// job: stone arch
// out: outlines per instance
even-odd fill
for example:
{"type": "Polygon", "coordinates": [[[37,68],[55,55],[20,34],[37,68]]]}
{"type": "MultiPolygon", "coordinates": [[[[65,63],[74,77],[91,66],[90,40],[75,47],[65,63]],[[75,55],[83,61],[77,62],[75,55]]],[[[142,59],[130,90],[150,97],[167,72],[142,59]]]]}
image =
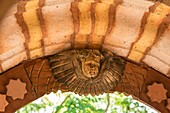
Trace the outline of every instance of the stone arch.
{"type": "MultiPolygon", "coordinates": [[[[49,68],[49,61],[46,59],[48,55],[56,54],[61,51],[69,49],[81,49],[88,48],[109,50],[129,61],[126,65],[125,73],[122,80],[119,84],[113,91],[123,92],[131,95],[145,102],[164,113],[169,112],[170,100],[169,74],[170,70],[170,54],[168,50],[170,49],[169,38],[169,17],[170,7],[161,3],[156,3],[147,1],[139,0],[137,2],[126,0],[109,0],[107,1],[101,0],[100,4],[92,0],[90,3],[85,0],[81,2],[76,0],[55,1],[45,0],[38,0],[28,1],[21,0],[17,4],[13,5],[0,22],[0,74],[0,97],[3,101],[3,106],[0,102],[2,112],[13,112],[30,102],[42,96],[47,93],[54,92],[60,89],[67,92],[66,88],[55,81],[49,68]],[[18,84],[18,92],[14,90],[17,86],[12,84],[18,84]],[[160,95],[153,95],[159,91],[160,95]],[[146,43],[148,37],[150,43],[146,43]],[[146,33],[148,32],[155,35],[150,35],[146,33]],[[121,30],[125,30],[123,34],[121,30]]],[[[163,1],[168,4],[170,4],[168,0],[163,1]]]]}

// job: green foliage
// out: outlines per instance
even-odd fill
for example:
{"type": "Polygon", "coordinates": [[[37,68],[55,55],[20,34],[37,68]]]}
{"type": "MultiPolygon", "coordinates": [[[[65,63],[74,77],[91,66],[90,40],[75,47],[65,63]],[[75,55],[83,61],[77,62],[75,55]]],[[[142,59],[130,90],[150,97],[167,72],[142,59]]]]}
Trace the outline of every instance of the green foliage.
{"type": "Polygon", "coordinates": [[[110,105],[112,106],[110,107],[112,112],[110,113],[117,113],[117,110],[118,108],[122,110],[119,112],[128,113],[148,113],[147,110],[148,109],[144,106],[139,104],[140,103],[136,101],[131,97],[126,97],[125,95],[121,94],[115,94],[118,96],[113,96],[111,100],[113,101],[111,102],[115,104],[110,105]]]}
{"type": "Polygon", "coordinates": [[[67,109],[62,113],[92,113],[92,111],[96,113],[103,113],[103,110],[101,109],[96,109],[94,105],[90,104],[92,102],[97,102],[97,101],[96,97],[95,99],[91,98],[84,98],[86,97],[78,98],[77,97],[75,98],[72,94],[69,99],[61,106],[59,106],[60,109],[65,108],[67,109]]]}
{"type": "Polygon", "coordinates": [[[71,93],[63,93],[59,92],[55,94],[51,94],[53,95],[52,99],[50,96],[46,95],[42,98],[41,98],[36,101],[29,104],[16,112],[17,113],[43,113],[41,112],[48,113],[148,113],[147,111],[150,109],[137,101],[133,100],[133,98],[132,97],[128,97],[122,94],[116,93],[110,94],[106,94],[98,96],[93,97],[89,95],[87,96],[79,96],[75,94],[71,93]],[[54,98],[55,96],[55,100],[54,98]]]}

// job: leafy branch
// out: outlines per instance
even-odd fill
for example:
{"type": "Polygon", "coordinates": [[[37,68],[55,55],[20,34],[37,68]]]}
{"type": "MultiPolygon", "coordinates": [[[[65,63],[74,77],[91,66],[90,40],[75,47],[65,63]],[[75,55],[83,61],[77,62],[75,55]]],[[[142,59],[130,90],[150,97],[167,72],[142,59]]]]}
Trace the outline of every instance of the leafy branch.
{"type": "Polygon", "coordinates": [[[108,92],[107,97],[107,105],[104,113],[107,113],[108,109],[110,105],[110,96],[108,92]]]}
{"type": "MultiPolygon", "coordinates": [[[[67,95],[67,96],[64,100],[60,105],[61,106],[63,106],[66,101],[70,98],[71,94],[67,95]]],[[[61,107],[55,111],[57,112],[55,113],[59,113],[58,112],[61,108],[61,107]]]]}

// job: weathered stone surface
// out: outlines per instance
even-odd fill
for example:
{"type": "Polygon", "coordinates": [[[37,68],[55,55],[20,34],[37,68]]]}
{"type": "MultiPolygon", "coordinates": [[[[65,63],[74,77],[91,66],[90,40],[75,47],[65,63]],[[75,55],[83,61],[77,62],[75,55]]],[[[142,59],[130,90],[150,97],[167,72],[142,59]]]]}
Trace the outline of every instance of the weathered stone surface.
{"type": "MultiPolygon", "coordinates": [[[[169,50],[169,46],[167,36],[169,35],[169,31],[165,27],[165,32],[158,33],[164,28],[159,27],[161,22],[156,17],[160,16],[160,20],[165,17],[170,18],[165,16],[169,11],[168,6],[161,4],[155,4],[154,2],[139,0],[130,0],[132,1],[127,0],[121,1],[122,0],[112,1],[101,1],[101,3],[94,3],[94,1],[73,2],[72,0],[56,1],[50,1],[46,0],[45,3],[36,1],[20,1],[18,5],[13,6],[0,23],[1,26],[0,31],[1,46],[0,55],[1,72],[2,72],[16,65],[22,61],[28,59],[33,59],[44,56],[49,55],[55,54],[63,50],[74,48],[80,49],[81,48],[95,48],[99,49],[104,48],[113,52],[121,56],[126,57],[137,62],[143,62],[164,74],[168,75],[170,69],[169,58],[170,60],[169,53],[165,51],[169,50]],[[79,35],[83,35],[87,38],[80,44],[77,43],[78,39],[75,38],[79,35]],[[150,27],[154,28],[154,34],[151,38],[150,41],[146,41],[153,30],[151,31],[150,27]],[[142,40],[140,44],[135,45],[140,39],[142,40]],[[156,62],[160,65],[154,65],[153,62],[156,62]],[[155,41],[157,38],[162,40],[155,41]],[[34,7],[30,5],[34,3],[34,7]],[[155,23],[151,23],[153,19],[155,23]],[[161,36],[154,36],[158,34],[161,36]],[[18,12],[16,11],[18,6],[18,12]],[[130,54],[132,48],[132,54],[130,54]],[[14,15],[17,13],[17,16],[14,15]],[[156,44],[152,44],[155,42],[156,44]]],[[[170,23],[167,21],[167,25],[170,23]]]]}

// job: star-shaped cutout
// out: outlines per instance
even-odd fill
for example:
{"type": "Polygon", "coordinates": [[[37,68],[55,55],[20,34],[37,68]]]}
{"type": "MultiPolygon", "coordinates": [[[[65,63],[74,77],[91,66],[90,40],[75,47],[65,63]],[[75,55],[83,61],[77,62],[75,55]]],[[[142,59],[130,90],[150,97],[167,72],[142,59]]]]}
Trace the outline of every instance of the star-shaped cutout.
{"type": "Polygon", "coordinates": [[[164,85],[160,83],[161,84],[155,83],[153,83],[153,84],[147,87],[148,91],[147,95],[148,95],[151,100],[151,101],[161,103],[161,101],[167,99],[166,92],[167,94],[167,91],[164,87],[164,85]]]}
{"type": "Polygon", "coordinates": [[[26,83],[21,82],[19,79],[15,80],[13,80],[11,79],[9,83],[6,87],[7,87],[7,96],[11,96],[14,100],[18,98],[21,99],[23,99],[25,94],[27,93],[26,87],[26,83]]]}
{"type": "Polygon", "coordinates": [[[6,95],[1,95],[0,93],[0,112],[4,112],[5,111],[5,107],[9,104],[8,103],[6,100],[6,95]]]}
{"type": "Polygon", "coordinates": [[[169,111],[170,109],[170,98],[168,99],[167,100],[167,106],[166,106],[169,111]]]}

